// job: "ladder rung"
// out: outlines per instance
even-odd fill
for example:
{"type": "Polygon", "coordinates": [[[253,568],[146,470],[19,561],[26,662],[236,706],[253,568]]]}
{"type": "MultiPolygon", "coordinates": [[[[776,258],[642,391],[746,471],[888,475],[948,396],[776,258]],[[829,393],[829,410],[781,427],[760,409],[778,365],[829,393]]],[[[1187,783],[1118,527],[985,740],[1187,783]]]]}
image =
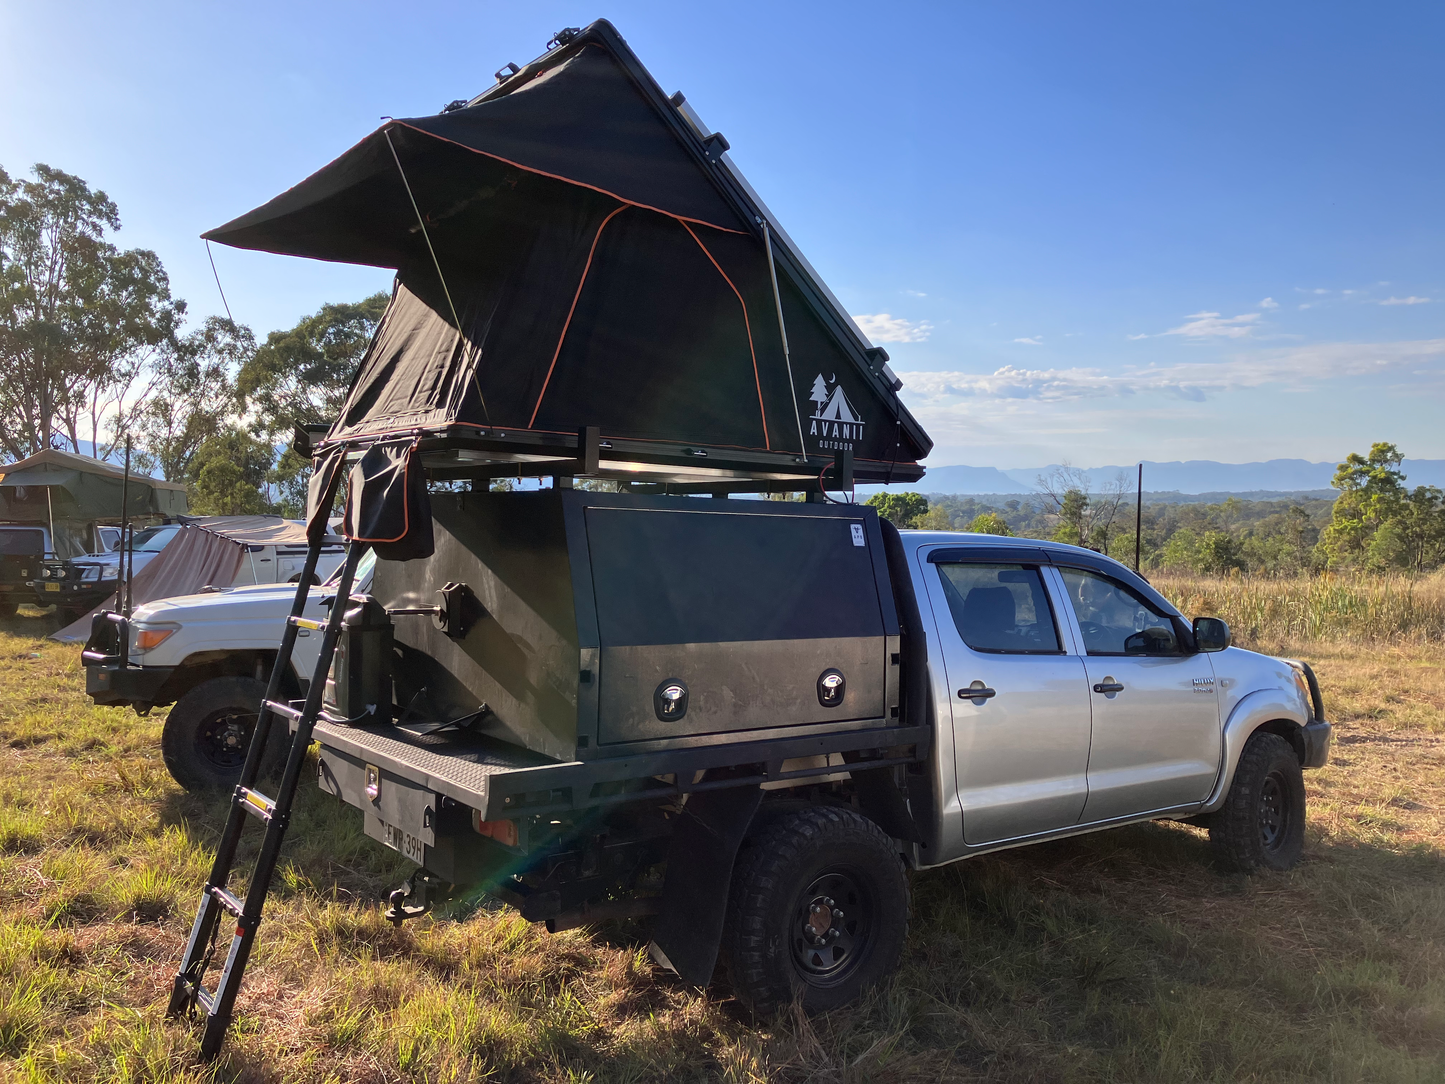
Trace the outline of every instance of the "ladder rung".
{"type": "Polygon", "coordinates": [[[284,701],[268,700],[264,703],[270,711],[279,716],[296,722],[301,719],[302,712],[284,701]]]}
{"type": "Polygon", "coordinates": [[[237,800],[246,812],[269,824],[276,811],[276,804],[274,800],[254,790],[238,786],[236,794],[237,800]]]}
{"type": "Polygon", "coordinates": [[[223,888],[212,886],[207,891],[220,903],[222,907],[235,917],[241,918],[244,906],[243,902],[230,892],[223,888]]]}
{"type": "Polygon", "coordinates": [[[195,986],[196,1000],[204,1012],[208,1015],[212,1013],[214,1002],[214,997],[204,986],[197,983],[195,986]]]}
{"type": "Polygon", "coordinates": [[[324,621],[299,617],[288,617],[288,623],[298,628],[317,631],[322,630],[326,627],[326,622],[324,621]]]}

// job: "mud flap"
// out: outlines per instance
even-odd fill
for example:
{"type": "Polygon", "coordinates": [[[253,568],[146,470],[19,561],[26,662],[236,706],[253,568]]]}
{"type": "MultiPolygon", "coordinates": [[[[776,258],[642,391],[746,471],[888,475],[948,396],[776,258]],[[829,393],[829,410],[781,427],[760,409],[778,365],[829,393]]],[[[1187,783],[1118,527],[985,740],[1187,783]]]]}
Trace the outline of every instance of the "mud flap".
{"type": "Polygon", "coordinates": [[[650,950],[659,963],[674,970],[685,982],[702,988],[710,981],[716,963],[727,906],[731,877],[737,852],[764,794],[757,786],[720,789],[690,795],[670,840],[660,911],[654,926],[650,950]]]}
{"type": "MultiPolygon", "coordinates": [[[[923,837],[895,780],[892,769],[856,770],[851,775],[862,812],[893,838],[912,843],[923,843],[923,837]]],[[[846,761],[850,754],[844,754],[846,761]]]]}

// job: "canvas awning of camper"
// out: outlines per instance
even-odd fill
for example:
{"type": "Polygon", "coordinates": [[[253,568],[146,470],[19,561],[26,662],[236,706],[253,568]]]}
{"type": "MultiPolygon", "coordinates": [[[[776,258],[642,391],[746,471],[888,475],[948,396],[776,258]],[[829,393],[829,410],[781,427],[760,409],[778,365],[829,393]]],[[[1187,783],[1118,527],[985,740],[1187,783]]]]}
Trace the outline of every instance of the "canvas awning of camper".
{"type": "MultiPolygon", "coordinates": [[[[246,545],[218,533],[188,525],[183,527],[158,555],[135,574],[132,587],[134,604],[138,606],[153,600],[196,593],[208,586],[228,586],[233,583],[244,562],[246,545]]],[[[102,610],[119,610],[119,597],[113,594],[89,613],[51,635],[52,639],[64,642],[85,641],[90,634],[92,618],[102,610]]]]}
{"type": "Polygon", "coordinates": [[[679,96],[669,100],[609,23],[598,21],[467,104],[436,116],[390,121],[327,166],[268,203],[204,235],[233,246],[397,269],[393,298],[323,449],[404,436],[443,437],[472,447],[457,472],[544,473],[576,447],[581,427],[599,427],[603,468],[649,470],[678,480],[813,477],[841,451],[851,451],[859,481],[917,480],[931,441],[899,400],[883,351],[873,349],[732,165],[723,140],[703,130],[679,96]]]}
{"type": "MultiPolygon", "coordinates": [[[[253,547],[270,546],[306,546],[308,541],[305,522],[286,519],[278,515],[212,516],[187,516],[178,517],[182,522],[225,537],[240,544],[253,547]]],[[[345,541],[341,536],[332,534],[324,539],[325,544],[340,544],[345,541]]]]}
{"type": "Polygon", "coordinates": [[[10,465],[0,467],[0,517],[38,521],[108,520],[119,523],[123,516],[170,516],[186,512],[186,485],[132,473],[127,486],[122,468],[90,456],[49,448],[10,465]],[[128,509],[122,510],[122,490],[127,492],[128,509]]]}

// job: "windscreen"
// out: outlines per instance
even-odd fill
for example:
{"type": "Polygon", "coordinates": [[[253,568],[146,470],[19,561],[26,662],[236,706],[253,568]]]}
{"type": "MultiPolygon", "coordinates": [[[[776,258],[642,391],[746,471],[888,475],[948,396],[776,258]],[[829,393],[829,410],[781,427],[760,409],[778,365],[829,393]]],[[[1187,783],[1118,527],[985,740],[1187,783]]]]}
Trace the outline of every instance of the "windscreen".
{"type": "Polygon", "coordinates": [[[12,529],[0,530],[0,555],[9,556],[38,556],[43,554],[45,549],[43,531],[36,529],[12,529]]]}

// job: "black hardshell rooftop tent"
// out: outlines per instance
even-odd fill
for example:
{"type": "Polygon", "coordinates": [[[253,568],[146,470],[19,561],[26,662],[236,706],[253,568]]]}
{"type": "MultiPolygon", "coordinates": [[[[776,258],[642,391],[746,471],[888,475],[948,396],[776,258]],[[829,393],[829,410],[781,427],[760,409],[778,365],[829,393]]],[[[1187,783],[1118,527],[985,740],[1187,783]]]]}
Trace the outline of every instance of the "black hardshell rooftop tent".
{"type": "Polygon", "coordinates": [[[814,488],[840,452],[851,452],[858,481],[915,481],[932,442],[900,403],[884,350],[872,348],[727,158],[727,140],[707,131],[679,95],[667,98],[611,25],[599,20],[584,30],[560,33],[542,58],[502,76],[493,88],[436,116],[390,121],[323,169],[268,203],[204,236],[237,247],[398,269],[393,297],[336,422],[317,447],[318,475],[330,474],[344,452],[382,445],[395,470],[417,450],[432,477],[590,474],[621,479],[636,489],[743,491],[814,488]]]}

